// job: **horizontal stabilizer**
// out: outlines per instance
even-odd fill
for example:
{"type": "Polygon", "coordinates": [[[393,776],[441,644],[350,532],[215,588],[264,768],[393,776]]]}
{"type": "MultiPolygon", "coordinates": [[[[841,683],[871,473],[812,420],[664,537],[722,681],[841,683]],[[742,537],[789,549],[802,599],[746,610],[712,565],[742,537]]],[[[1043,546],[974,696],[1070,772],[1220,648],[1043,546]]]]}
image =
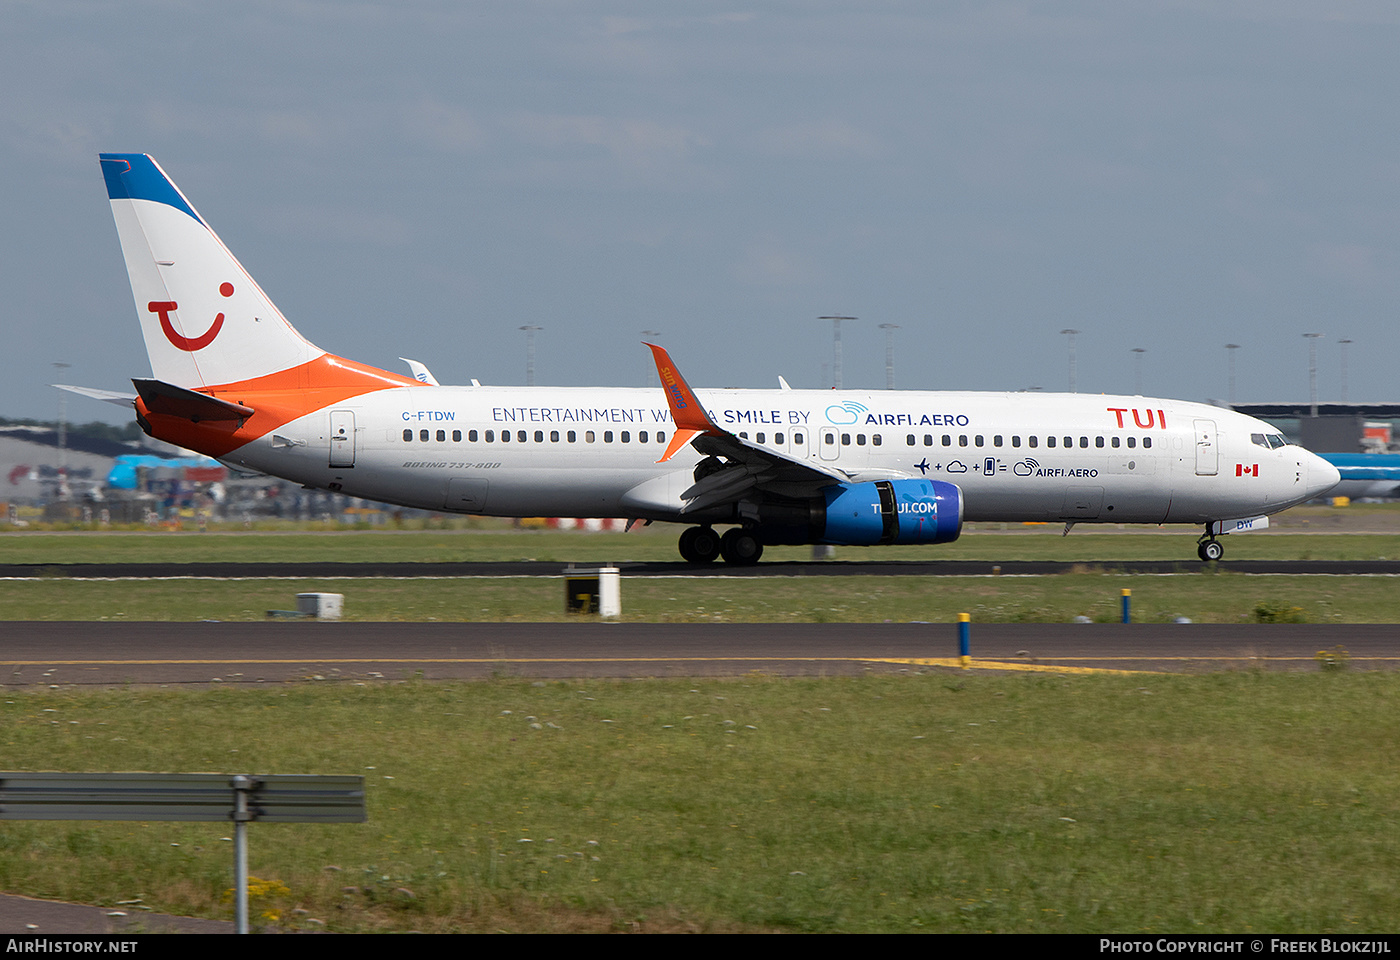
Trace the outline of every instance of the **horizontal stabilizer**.
{"type": "Polygon", "coordinates": [[[129,408],[133,407],[136,398],[134,394],[111,391],[72,385],[58,384],[52,384],[56,388],[98,400],[129,408]]]}
{"type": "Polygon", "coordinates": [[[247,405],[233,403],[157,380],[147,379],[133,379],[133,383],[148,411],[153,414],[175,416],[195,422],[210,421],[240,421],[251,417],[255,411],[247,405]]]}

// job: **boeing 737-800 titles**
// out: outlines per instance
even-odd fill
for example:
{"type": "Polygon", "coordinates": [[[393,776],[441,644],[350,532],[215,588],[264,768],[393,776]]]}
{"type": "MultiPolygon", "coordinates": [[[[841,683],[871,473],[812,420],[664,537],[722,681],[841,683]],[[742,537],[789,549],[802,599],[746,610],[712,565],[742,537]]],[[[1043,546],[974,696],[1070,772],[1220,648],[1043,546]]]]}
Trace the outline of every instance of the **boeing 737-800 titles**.
{"type": "Polygon", "coordinates": [[[88,395],[133,406],[146,433],[240,468],[358,497],[418,508],[495,516],[612,516],[687,524],[679,550],[689,562],[753,563],[768,544],[899,544],[952,542],[967,521],[1190,523],[1202,526],[1201,559],[1220,558],[1219,535],[1267,526],[1267,516],[1328,491],[1338,480],[1338,470],[1253,418],[1207,405],[1139,397],[1005,393],[692,390],[664,349],[651,345],[663,389],[439,386],[424,365],[410,360],[412,378],[343,359],[313,346],[294,329],[155,162],[143,154],[102,154],[101,163],[151,364],[151,378],[133,380],[137,396],[79,389],[88,395]]]}

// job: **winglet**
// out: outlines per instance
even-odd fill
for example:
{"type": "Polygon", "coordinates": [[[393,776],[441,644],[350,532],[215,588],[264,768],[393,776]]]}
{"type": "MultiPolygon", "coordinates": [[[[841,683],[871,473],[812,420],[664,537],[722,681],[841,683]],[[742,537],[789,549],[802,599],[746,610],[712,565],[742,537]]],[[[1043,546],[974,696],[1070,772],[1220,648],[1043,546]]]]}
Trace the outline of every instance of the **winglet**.
{"type": "Polygon", "coordinates": [[[666,462],[677,452],[696,437],[705,434],[720,435],[724,433],[709,417],[665,349],[658,345],[646,343],[653,355],[659,377],[674,421],[677,428],[664,454],[657,462],[666,462]]]}

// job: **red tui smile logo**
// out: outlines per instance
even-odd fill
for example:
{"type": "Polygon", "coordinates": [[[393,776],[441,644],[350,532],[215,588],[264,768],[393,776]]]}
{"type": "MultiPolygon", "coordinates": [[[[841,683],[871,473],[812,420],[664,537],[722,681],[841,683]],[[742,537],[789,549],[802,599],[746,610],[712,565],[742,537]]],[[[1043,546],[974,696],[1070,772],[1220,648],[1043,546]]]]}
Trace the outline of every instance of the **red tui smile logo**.
{"type": "MultiPolygon", "coordinates": [[[[148,312],[158,314],[162,330],[169,342],[180,350],[192,352],[205,348],[216,338],[221,329],[226,316],[221,312],[217,314],[212,324],[204,334],[193,338],[183,336],[176,332],[168,314],[178,309],[178,303],[174,301],[154,301],[148,303],[148,312]]],[[[232,283],[224,282],[219,289],[221,296],[228,298],[235,292],[232,283]]]]}

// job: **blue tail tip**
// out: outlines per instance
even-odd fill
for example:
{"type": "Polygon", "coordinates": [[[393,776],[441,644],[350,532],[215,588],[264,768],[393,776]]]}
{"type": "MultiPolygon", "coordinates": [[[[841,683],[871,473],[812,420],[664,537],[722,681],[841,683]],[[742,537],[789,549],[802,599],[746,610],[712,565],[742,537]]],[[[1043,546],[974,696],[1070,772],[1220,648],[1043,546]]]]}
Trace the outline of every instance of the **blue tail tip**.
{"type": "Polygon", "coordinates": [[[184,212],[199,222],[204,223],[174,185],[149,155],[136,153],[101,153],[99,157],[109,199],[121,199],[144,200],[166,204],[184,212]]]}

